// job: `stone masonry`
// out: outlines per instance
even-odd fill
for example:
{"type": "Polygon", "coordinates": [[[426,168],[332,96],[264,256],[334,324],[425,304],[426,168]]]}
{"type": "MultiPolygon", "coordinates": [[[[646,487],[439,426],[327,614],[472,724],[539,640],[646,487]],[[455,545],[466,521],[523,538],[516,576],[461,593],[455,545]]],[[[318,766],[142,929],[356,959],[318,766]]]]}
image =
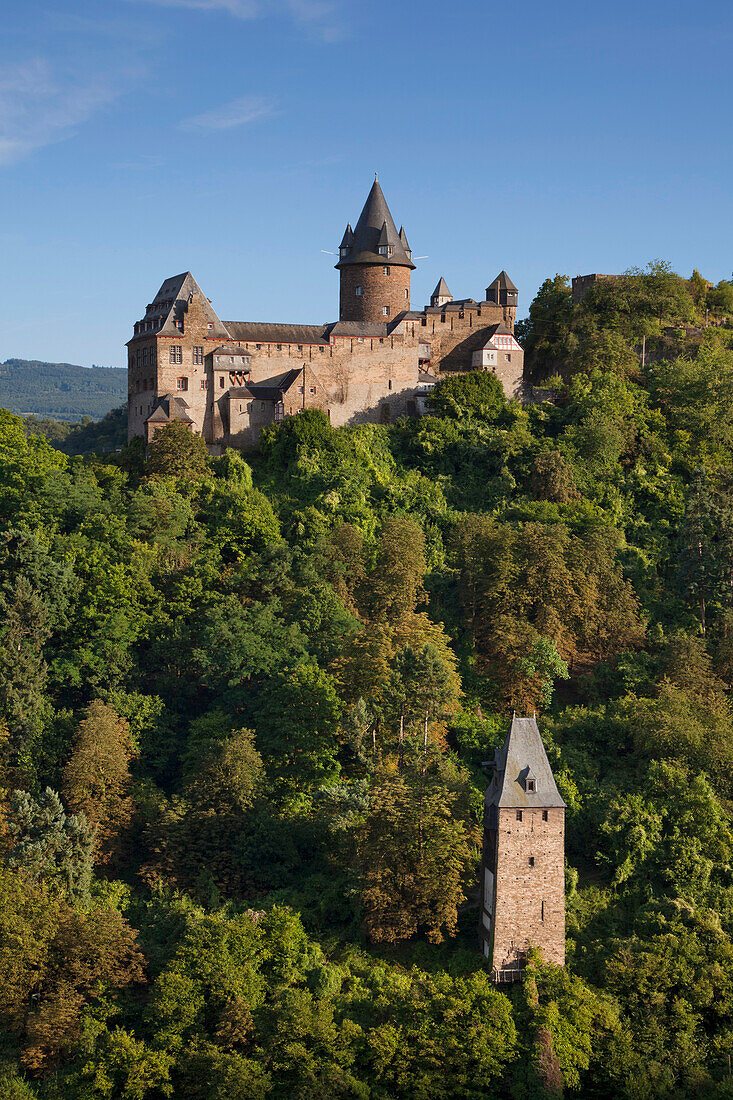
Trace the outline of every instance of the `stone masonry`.
{"type": "Polygon", "coordinates": [[[341,290],[340,320],[324,325],[222,321],[190,272],[166,279],[138,322],[128,346],[128,436],[150,440],[162,425],[179,418],[203,436],[213,454],[228,446],[255,448],[262,428],[308,408],[321,408],[335,426],[366,422],[389,423],[398,417],[419,415],[430,389],[445,372],[491,369],[501,381],[507,396],[522,398],[523,352],[513,335],[516,312],[516,289],[503,271],[486,290],[486,301],[456,300],[444,293],[420,311],[410,311],[411,250],[404,229],[397,230],[376,179],[354,230],[348,225],[338,253],[341,290]]]}
{"type": "Polygon", "coordinates": [[[484,849],[482,862],[479,934],[484,955],[491,959],[493,975],[497,981],[511,981],[521,977],[527,953],[531,946],[540,949],[544,961],[564,966],[565,958],[564,819],[565,805],[557,789],[535,719],[515,717],[503,748],[496,752],[492,782],[485,795],[484,849]]]}

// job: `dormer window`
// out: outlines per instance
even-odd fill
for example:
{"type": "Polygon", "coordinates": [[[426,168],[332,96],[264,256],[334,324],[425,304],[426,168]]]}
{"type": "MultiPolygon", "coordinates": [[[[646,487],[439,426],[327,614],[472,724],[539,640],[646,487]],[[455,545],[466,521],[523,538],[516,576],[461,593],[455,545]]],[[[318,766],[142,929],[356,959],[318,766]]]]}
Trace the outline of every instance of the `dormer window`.
{"type": "Polygon", "coordinates": [[[342,259],[347,255],[349,250],[347,246],[341,246],[339,252],[340,250],[340,256],[342,259]]]}
{"type": "Polygon", "coordinates": [[[385,257],[389,255],[388,245],[379,245],[379,254],[385,257]]]}
{"type": "Polygon", "coordinates": [[[526,788],[528,792],[536,792],[536,780],[533,778],[528,778],[526,782],[526,788]]]}

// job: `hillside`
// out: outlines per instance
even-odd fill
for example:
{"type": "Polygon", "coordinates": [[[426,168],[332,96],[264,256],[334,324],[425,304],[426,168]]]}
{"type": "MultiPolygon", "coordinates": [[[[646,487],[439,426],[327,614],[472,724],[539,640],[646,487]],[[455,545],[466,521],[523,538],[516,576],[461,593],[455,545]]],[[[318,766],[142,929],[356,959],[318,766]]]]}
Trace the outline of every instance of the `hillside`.
{"type": "Polygon", "coordinates": [[[527,335],[539,377],[552,373],[553,402],[518,406],[490,372],[442,379],[423,419],[336,429],[314,409],[265,430],[259,455],[209,457],[200,438],[178,421],[159,433],[147,453],[137,440],[113,455],[68,458],[0,411],[0,898],[0,1094],[25,1100],[219,1099],[511,1100],[730,1100],[733,989],[733,327],[709,326],[686,281],[659,265],[635,282],[572,302],[566,278],[548,279],[532,305],[527,335]],[[477,881],[486,772],[515,712],[537,718],[566,812],[566,967],[552,967],[531,951],[524,981],[497,989],[477,945],[477,881]],[[642,363],[638,340],[646,336],[652,355],[642,363]]]}
{"type": "Polygon", "coordinates": [[[79,421],[83,417],[98,419],[127,400],[127,372],[124,368],[96,367],[86,368],[68,363],[49,363],[10,358],[0,365],[0,407],[22,416],[31,416],[62,421],[79,421]]]}
{"type": "Polygon", "coordinates": [[[107,412],[99,421],[85,416],[78,423],[44,418],[28,417],[24,418],[25,431],[29,435],[41,436],[48,440],[57,450],[69,455],[101,454],[120,449],[127,440],[127,408],[126,404],[107,412]]]}

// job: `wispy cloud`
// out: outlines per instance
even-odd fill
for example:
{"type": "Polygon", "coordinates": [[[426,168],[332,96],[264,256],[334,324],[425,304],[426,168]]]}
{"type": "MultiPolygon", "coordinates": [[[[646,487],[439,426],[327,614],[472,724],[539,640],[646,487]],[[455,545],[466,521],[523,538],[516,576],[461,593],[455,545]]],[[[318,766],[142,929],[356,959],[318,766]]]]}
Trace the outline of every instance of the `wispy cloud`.
{"type": "Polygon", "coordinates": [[[237,19],[248,20],[276,15],[287,16],[316,36],[327,42],[337,41],[345,35],[336,0],[134,0],[164,7],[213,12],[224,12],[237,19]]]}
{"type": "Polygon", "coordinates": [[[180,123],[181,128],[189,130],[200,130],[225,131],[242,126],[261,118],[271,116],[276,113],[274,103],[264,97],[253,95],[249,95],[236,99],[211,110],[203,112],[185,120],[180,123]]]}
{"type": "Polygon", "coordinates": [[[47,61],[40,57],[0,70],[0,166],[12,164],[45,146],[69,138],[98,111],[117,97],[118,93],[108,78],[93,78],[83,82],[53,74],[47,61]]]}

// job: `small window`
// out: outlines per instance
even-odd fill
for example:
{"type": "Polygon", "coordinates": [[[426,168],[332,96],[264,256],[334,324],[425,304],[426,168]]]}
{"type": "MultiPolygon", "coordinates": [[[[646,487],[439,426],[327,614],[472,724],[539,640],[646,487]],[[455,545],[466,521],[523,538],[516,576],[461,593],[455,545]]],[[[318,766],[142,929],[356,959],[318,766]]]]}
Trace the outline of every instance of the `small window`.
{"type": "Polygon", "coordinates": [[[266,407],[266,402],[262,401],[261,400],[260,405],[261,410],[264,410],[266,407]]]}
{"type": "Polygon", "coordinates": [[[389,379],[388,384],[388,389],[391,390],[392,390],[392,381],[393,380],[389,379]]]}
{"type": "Polygon", "coordinates": [[[532,778],[528,778],[526,782],[526,788],[528,792],[536,792],[536,780],[532,778]]]}
{"type": "Polygon", "coordinates": [[[303,394],[304,392],[304,388],[301,384],[301,386],[298,386],[297,391],[299,394],[303,394]]]}
{"type": "Polygon", "coordinates": [[[322,355],[325,351],[325,350],[324,346],[321,345],[319,348],[319,351],[322,355]]]}
{"type": "Polygon", "coordinates": [[[388,254],[388,246],[384,245],[380,246],[379,247],[379,254],[383,256],[387,256],[388,254]]]}
{"type": "Polygon", "coordinates": [[[511,354],[507,353],[506,356],[506,360],[507,362],[511,362],[511,354]]]}
{"type": "Polygon", "coordinates": [[[144,347],[142,350],[142,366],[146,367],[148,359],[148,348],[144,347]]]}
{"type": "Polygon", "coordinates": [[[382,307],[382,314],[385,316],[389,316],[390,312],[390,306],[386,305],[382,307]]]}
{"type": "Polygon", "coordinates": [[[548,821],[548,811],[543,809],[542,814],[542,820],[546,822],[548,821]]]}
{"type": "Polygon", "coordinates": [[[187,377],[180,377],[176,379],[176,386],[177,390],[182,391],[188,391],[188,381],[187,377]]]}
{"type": "Polygon", "coordinates": [[[204,362],[204,350],[203,346],[194,346],[193,351],[193,361],[194,365],[202,365],[204,362]]]}
{"type": "Polygon", "coordinates": [[[207,324],[207,328],[209,331],[213,331],[214,325],[211,321],[207,324]]]}
{"type": "Polygon", "coordinates": [[[182,363],[182,345],[171,345],[169,349],[169,360],[171,364],[178,364],[182,363]]]}
{"type": "Polygon", "coordinates": [[[309,391],[311,394],[315,394],[316,392],[316,387],[311,387],[310,386],[309,391]]]}
{"type": "Polygon", "coordinates": [[[379,343],[382,344],[384,343],[384,339],[383,338],[379,338],[379,343]]]}
{"type": "Polygon", "coordinates": [[[545,903],[543,899],[541,902],[541,921],[544,922],[545,918],[545,903]]]}
{"type": "Polygon", "coordinates": [[[405,287],[404,294],[405,299],[409,299],[409,290],[406,288],[405,287]]]}
{"type": "Polygon", "coordinates": [[[224,377],[222,374],[219,379],[219,384],[220,388],[224,388],[225,380],[224,382],[224,377]]]}
{"type": "Polygon", "coordinates": [[[517,810],[516,813],[516,819],[521,822],[523,819],[523,811],[521,810],[517,810]]]}
{"type": "Polygon", "coordinates": [[[535,857],[531,856],[530,858],[529,856],[529,866],[534,868],[535,864],[535,857]]]}
{"type": "Polygon", "coordinates": [[[297,349],[298,353],[302,353],[303,349],[303,345],[302,344],[298,344],[300,345],[297,345],[297,349]]]}
{"type": "Polygon", "coordinates": [[[358,343],[364,343],[364,338],[362,337],[358,337],[357,340],[358,343]]]}
{"type": "Polygon", "coordinates": [[[200,384],[200,389],[203,390],[207,390],[208,388],[208,380],[206,379],[201,379],[200,384]]]}
{"type": "Polygon", "coordinates": [[[363,289],[361,285],[357,285],[355,289],[355,295],[359,297],[363,295],[363,289]]]}
{"type": "Polygon", "coordinates": [[[390,274],[390,267],[388,266],[384,266],[382,270],[383,270],[383,275],[385,276],[389,276],[390,274]]]}
{"type": "Polygon", "coordinates": [[[276,350],[279,351],[283,350],[282,349],[282,344],[277,344],[276,346],[276,350]]]}

